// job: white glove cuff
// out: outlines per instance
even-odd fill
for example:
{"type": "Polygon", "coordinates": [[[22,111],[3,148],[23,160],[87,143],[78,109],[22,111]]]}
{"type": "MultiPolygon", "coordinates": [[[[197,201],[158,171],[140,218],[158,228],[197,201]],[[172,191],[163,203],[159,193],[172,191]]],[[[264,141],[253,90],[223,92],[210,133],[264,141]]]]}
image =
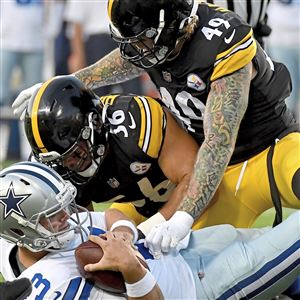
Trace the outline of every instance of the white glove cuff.
{"type": "Polygon", "coordinates": [[[137,298],[142,297],[149,293],[154,287],[156,283],[156,281],[154,277],[150,272],[148,269],[144,277],[140,280],[134,283],[130,284],[125,282],[127,296],[130,297],[137,298]]]}
{"type": "Polygon", "coordinates": [[[138,238],[138,232],[134,224],[131,222],[127,220],[119,220],[115,222],[111,225],[110,231],[113,231],[115,228],[123,226],[130,228],[133,233],[133,244],[135,244],[137,242],[138,238]]]}
{"type": "Polygon", "coordinates": [[[177,223],[178,221],[178,224],[183,224],[191,228],[194,222],[194,220],[192,216],[186,212],[184,211],[176,211],[174,215],[171,218],[173,221],[175,218],[177,223]]]}
{"type": "Polygon", "coordinates": [[[152,216],[148,219],[137,226],[137,227],[146,237],[150,232],[151,230],[154,226],[166,221],[166,220],[162,214],[159,212],[152,216]]]}

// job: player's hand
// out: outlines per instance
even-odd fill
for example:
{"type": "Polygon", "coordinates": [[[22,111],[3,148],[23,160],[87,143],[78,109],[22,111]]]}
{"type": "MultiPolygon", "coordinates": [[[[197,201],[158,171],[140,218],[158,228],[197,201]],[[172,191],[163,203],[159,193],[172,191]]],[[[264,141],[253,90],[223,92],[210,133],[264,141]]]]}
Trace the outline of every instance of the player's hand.
{"type": "Polygon", "coordinates": [[[0,299],[3,300],[22,300],[29,296],[32,290],[32,286],[31,281],[27,278],[20,278],[22,279],[17,279],[11,282],[8,281],[3,283],[0,283],[0,299]]]}
{"type": "Polygon", "coordinates": [[[42,85],[42,83],[37,83],[31,87],[26,89],[21,92],[20,93],[14,101],[12,105],[14,115],[15,115],[20,118],[21,121],[23,121],[25,117],[26,110],[28,106],[30,100],[33,95],[35,95],[36,91],[39,90],[42,85]]]}
{"type": "Polygon", "coordinates": [[[163,215],[159,212],[157,212],[157,213],[149,218],[145,221],[141,223],[137,226],[137,229],[141,231],[144,235],[145,236],[147,236],[151,231],[154,226],[166,221],[166,220],[163,215]]]}
{"type": "Polygon", "coordinates": [[[99,236],[90,235],[89,240],[97,244],[101,247],[103,251],[103,255],[102,259],[98,262],[94,264],[89,264],[84,267],[85,270],[91,272],[95,271],[104,270],[118,271],[122,272],[132,265],[139,264],[138,260],[135,254],[136,250],[133,246],[132,241],[132,237],[130,234],[123,232],[111,232],[109,231],[99,236]]]}
{"type": "Polygon", "coordinates": [[[162,223],[154,226],[150,232],[146,237],[145,242],[145,247],[149,248],[150,253],[157,259],[160,258],[163,252],[169,252],[170,248],[175,248],[179,242],[189,234],[192,225],[194,221],[191,215],[185,212],[181,211],[177,211],[169,220],[162,223]]]}

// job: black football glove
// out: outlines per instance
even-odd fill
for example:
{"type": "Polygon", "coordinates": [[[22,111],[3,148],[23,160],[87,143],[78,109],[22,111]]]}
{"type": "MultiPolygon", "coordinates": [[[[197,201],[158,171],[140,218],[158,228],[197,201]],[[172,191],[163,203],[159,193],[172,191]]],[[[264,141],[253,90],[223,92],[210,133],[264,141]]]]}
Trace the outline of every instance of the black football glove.
{"type": "Polygon", "coordinates": [[[17,279],[13,281],[9,282],[9,281],[1,283],[0,284],[0,299],[3,300],[22,300],[29,296],[32,290],[32,285],[30,280],[26,278],[20,278],[22,279],[17,279]]]}

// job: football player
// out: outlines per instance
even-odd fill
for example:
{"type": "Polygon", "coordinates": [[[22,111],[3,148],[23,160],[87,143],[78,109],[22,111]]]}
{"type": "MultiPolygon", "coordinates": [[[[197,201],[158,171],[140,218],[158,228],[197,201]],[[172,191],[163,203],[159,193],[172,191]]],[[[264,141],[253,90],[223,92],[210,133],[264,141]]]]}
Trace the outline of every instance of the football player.
{"type": "Polygon", "coordinates": [[[195,231],[170,254],[166,255],[156,261],[138,241],[136,245],[147,263],[149,270],[136,259],[136,248],[132,247],[132,242],[137,242],[137,231],[133,224],[119,210],[111,209],[106,213],[98,212],[91,213],[75,204],[76,188],[48,166],[35,162],[22,162],[9,166],[0,172],[0,242],[1,260],[0,271],[8,281],[26,277],[32,281],[32,291],[27,299],[156,299],[217,299],[240,298],[270,299],[289,285],[300,271],[300,261],[298,256],[300,237],[299,211],[275,228],[253,229],[238,230],[229,225],[220,225],[195,231]],[[75,260],[74,250],[80,243],[88,239],[88,230],[95,234],[89,238],[100,245],[104,253],[102,259],[95,265],[85,265],[85,271],[109,269],[122,272],[124,277],[127,296],[123,294],[118,295],[107,292],[105,285],[100,289],[80,276],[75,260]],[[106,238],[101,240],[99,233],[106,238]],[[104,233],[108,229],[112,230],[104,233]]]}
{"type": "MultiPolygon", "coordinates": [[[[115,64],[121,68],[123,61],[128,75],[134,73],[133,65],[141,69],[146,69],[151,78],[160,89],[162,100],[181,121],[198,142],[200,147],[188,190],[177,213],[166,223],[159,224],[147,238],[148,245],[155,251],[167,250],[185,236],[187,230],[199,216],[214,222],[223,214],[227,215],[228,219],[237,218],[236,223],[248,222],[247,227],[253,222],[268,201],[274,200],[277,207],[282,203],[287,207],[300,208],[300,192],[298,182],[300,178],[300,161],[299,157],[300,135],[291,114],[286,108],[284,100],[290,93],[291,84],[289,74],[285,66],[272,61],[254,39],[252,29],[235,14],[222,8],[205,4],[198,5],[196,1],[126,1],[113,0],[108,2],[108,12],[111,22],[112,37],[119,43],[121,61],[115,58],[115,64]],[[232,204],[225,203],[214,210],[213,206],[222,196],[232,204]],[[229,215],[228,206],[233,207],[237,200],[241,203],[229,215]],[[202,212],[211,204],[206,216],[202,212]],[[256,197],[258,188],[262,197],[256,197]],[[270,163],[267,168],[268,154],[270,163]],[[274,148],[275,140],[279,141],[274,148]]],[[[110,62],[108,57],[99,63],[76,74],[83,82],[89,85],[91,79],[96,79],[93,84],[98,82],[94,75],[101,81],[105,63],[110,62]]],[[[278,209],[278,224],[282,210],[278,209]]],[[[114,71],[114,80],[119,79],[114,71]]]]}
{"type": "MultiPolygon", "coordinates": [[[[195,0],[171,0],[151,1],[109,0],[108,5],[108,12],[111,22],[112,37],[119,43],[119,48],[91,66],[79,71],[74,74],[90,88],[120,82],[137,76],[146,70],[155,84],[160,90],[162,101],[182,122],[188,131],[197,141],[200,147],[187,191],[177,212],[167,221],[152,229],[146,240],[153,252],[160,253],[173,247],[185,236],[196,219],[194,226],[200,227],[220,223],[230,223],[240,227],[251,226],[256,218],[265,210],[274,205],[277,211],[275,225],[282,220],[281,206],[300,209],[300,161],[299,157],[300,141],[299,127],[285,105],[285,100],[291,92],[291,82],[289,72],[283,64],[272,61],[254,38],[252,28],[234,13],[218,6],[202,3],[195,0]]],[[[21,93],[14,103],[16,113],[22,112],[35,87],[21,93]]]]}
{"type": "Polygon", "coordinates": [[[138,225],[142,232],[147,235],[154,225],[171,217],[175,212],[186,190],[189,179],[198,149],[198,145],[190,135],[179,125],[168,111],[152,98],[134,95],[111,95],[100,97],[85,87],[81,81],[73,75],[55,77],[43,84],[29,104],[25,118],[25,128],[26,134],[36,160],[54,167],[57,171],[76,185],[78,191],[76,199],[77,203],[85,207],[91,207],[90,202],[130,202],[134,204],[130,206],[134,221],[138,224],[150,217],[145,223],[138,225]]]}

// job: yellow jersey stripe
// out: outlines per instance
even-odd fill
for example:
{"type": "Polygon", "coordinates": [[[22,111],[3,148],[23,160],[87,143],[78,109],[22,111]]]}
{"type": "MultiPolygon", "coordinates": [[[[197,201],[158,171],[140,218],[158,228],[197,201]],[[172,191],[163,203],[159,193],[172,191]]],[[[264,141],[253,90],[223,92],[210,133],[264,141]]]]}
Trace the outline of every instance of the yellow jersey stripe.
{"type": "Polygon", "coordinates": [[[137,96],[133,98],[137,101],[140,108],[141,116],[141,128],[139,140],[138,145],[146,154],[154,158],[158,157],[161,146],[163,139],[163,130],[165,125],[164,120],[164,115],[162,107],[154,100],[150,97],[139,97],[137,96]]]}
{"type": "Polygon", "coordinates": [[[51,79],[45,82],[39,90],[33,102],[32,110],[31,115],[31,124],[33,136],[36,143],[36,144],[41,151],[41,152],[45,153],[48,152],[43,143],[39,132],[38,123],[38,114],[39,106],[40,102],[45,90],[52,81],[54,78],[51,79]]]}
{"type": "Polygon", "coordinates": [[[143,103],[139,97],[137,96],[134,97],[135,100],[138,104],[140,109],[141,119],[141,126],[139,140],[138,145],[141,149],[143,148],[143,144],[145,139],[146,127],[146,115],[143,103]]]}
{"type": "Polygon", "coordinates": [[[217,55],[216,60],[217,61],[223,58],[224,57],[225,57],[230,53],[237,47],[240,45],[244,44],[246,42],[252,37],[253,37],[253,31],[254,30],[250,29],[249,33],[240,41],[234,45],[229,49],[217,55]]]}
{"type": "Polygon", "coordinates": [[[240,69],[246,65],[252,60],[256,53],[257,45],[252,36],[248,41],[238,46],[231,52],[227,56],[223,57],[215,62],[215,67],[213,73],[211,77],[211,81],[213,81],[224,76],[232,73],[240,69]]]}
{"type": "MultiPolygon", "coordinates": [[[[231,11],[225,8],[214,4],[208,3],[206,3],[208,7],[209,7],[217,11],[224,12],[222,13],[227,12],[231,11]]],[[[206,2],[199,1],[199,5],[200,3],[202,4],[206,2]]]]}
{"type": "Polygon", "coordinates": [[[114,0],[109,0],[107,6],[108,15],[110,20],[111,20],[112,8],[114,0]]]}
{"type": "Polygon", "coordinates": [[[108,96],[104,96],[100,97],[100,101],[105,105],[112,105],[117,97],[118,96],[120,95],[106,95],[108,96]]]}
{"type": "Polygon", "coordinates": [[[149,97],[145,97],[147,100],[150,99],[149,103],[151,108],[151,116],[152,120],[151,135],[148,149],[147,154],[151,156],[152,157],[157,158],[159,154],[162,145],[163,139],[164,125],[165,127],[164,118],[164,114],[163,110],[161,106],[158,102],[154,101],[153,99],[149,97]]]}

